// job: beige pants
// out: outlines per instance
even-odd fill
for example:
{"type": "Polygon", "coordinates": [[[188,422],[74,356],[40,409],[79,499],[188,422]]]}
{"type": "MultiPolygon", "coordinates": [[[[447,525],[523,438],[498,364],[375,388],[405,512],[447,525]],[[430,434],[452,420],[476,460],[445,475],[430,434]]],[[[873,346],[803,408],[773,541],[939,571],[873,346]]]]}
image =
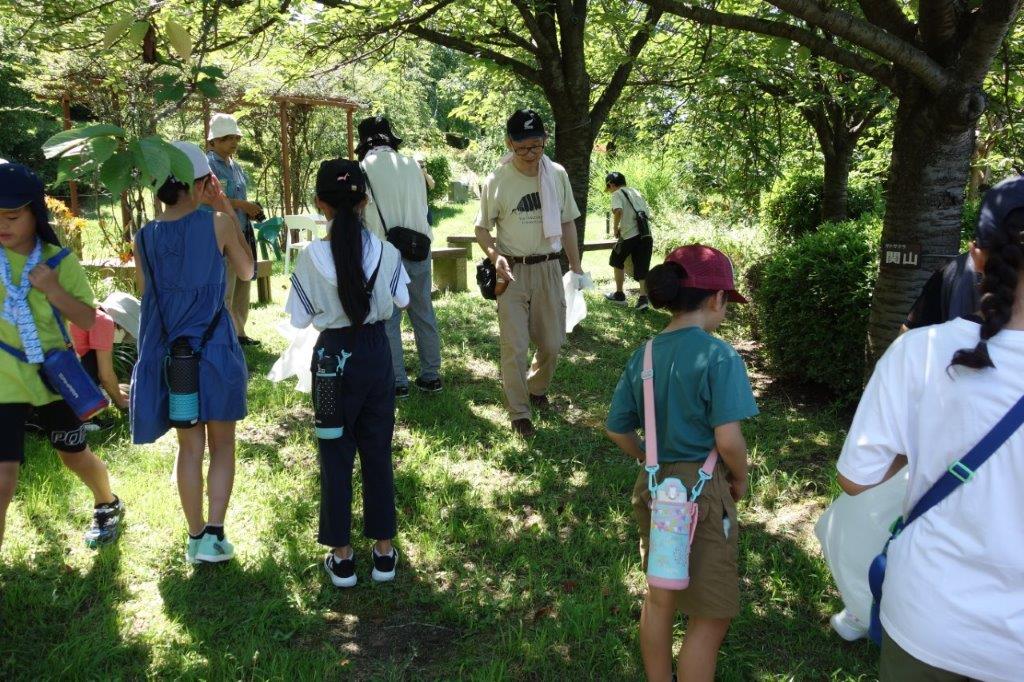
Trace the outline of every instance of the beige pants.
{"type": "Polygon", "coordinates": [[[498,312],[502,381],[506,402],[511,419],[529,418],[531,414],[529,395],[546,395],[557,363],[558,354],[565,339],[566,306],[560,265],[558,259],[532,265],[518,264],[513,265],[514,280],[498,299],[498,312]],[[528,365],[528,354],[531,341],[537,350],[532,362],[528,365]]]}
{"type": "Polygon", "coordinates": [[[249,313],[252,281],[239,279],[234,269],[228,263],[226,275],[225,305],[232,318],[237,335],[243,336],[249,313]]]}

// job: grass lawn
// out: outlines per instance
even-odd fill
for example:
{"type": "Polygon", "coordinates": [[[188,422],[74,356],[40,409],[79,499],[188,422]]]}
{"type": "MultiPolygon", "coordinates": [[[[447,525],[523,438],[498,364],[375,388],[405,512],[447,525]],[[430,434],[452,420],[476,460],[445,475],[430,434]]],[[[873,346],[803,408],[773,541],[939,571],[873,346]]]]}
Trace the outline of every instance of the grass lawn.
{"type": "MultiPolygon", "coordinates": [[[[552,393],[566,407],[562,415],[538,419],[539,435],[530,443],[511,436],[500,400],[495,306],[474,294],[446,295],[435,302],[444,343],[444,392],[435,396],[414,395],[398,407],[395,458],[401,561],[397,582],[379,587],[368,580],[369,541],[357,540],[360,585],[349,592],[332,588],[320,566],[323,549],[315,541],[318,498],[317,462],[308,397],[263,378],[285,342],[275,331],[286,292],[286,278],[279,272],[273,280],[274,304],[254,309],[249,333],[265,343],[251,351],[250,417],[239,423],[237,476],[226,528],[239,553],[236,560],[220,567],[184,564],[185,526],[170,474],[177,442],[171,434],[152,446],[132,447],[125,424],[90,441],[110,466],[116,489],[128,506],[127,526],[119,544],[96,552],[85,549],[80,535],[89,521],[90,496],[40,440],[31,440],[0,556],[0,679],[137,679],[146,677],[202,679],[529,679],[634,680],[642,678],[636,625],[644,587],[628,496],[638,471],[603,436],[602,425],[612,390],[629,353],[667,320],[659,313],[636,314],[589,296],[590,316],[569,338],[552,393]]],[[[743,607],[720,653],[721,680],[854,680],[874,678],[876,653],[867,643],[845,644],[830,632],[826,619],[840,604],[812,534],[813,521],[837,490],[831,479],[847,417],[837,408],[794,397],[764,376],[741,320],[722,330],[748,356],[763,412],[746,426],[752,461],[751,497],[741,507],[741,572],[743,607]]],[[[467,208],[445,217],[437,234],[468,233],[472,217],[467,208]]],[[[588,254],[586,268],[607,279],[606,254],[588,254]]],[[[415,376],[415,353],[407,353],[411,374],[415,376]]]]}

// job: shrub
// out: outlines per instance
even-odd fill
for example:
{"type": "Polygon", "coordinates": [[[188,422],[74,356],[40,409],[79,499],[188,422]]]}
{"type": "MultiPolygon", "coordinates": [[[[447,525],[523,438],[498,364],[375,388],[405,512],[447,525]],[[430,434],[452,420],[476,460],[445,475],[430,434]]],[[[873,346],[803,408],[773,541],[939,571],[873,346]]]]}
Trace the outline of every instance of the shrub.
{"type": "Polygon", "coordinates": [[[447,195],[452,176],[451,167],[448,160],[445,156],[432,156],[427,159],[425,164],[427,171],[435,181],[435,185],[433,189],[428,191],[428,202],[433,205],[440,200],[444,199],[447,195]]]}
{"type": "Polygon", "coordinates": [[[768,246],[761,231],[752,225],[728,225],[691,214],[679,212],[671,212],[653,224],[653,233],[655,248],[652,264],[660,262],[667,253],[680,246],[698,243],[714,247],[726,254],[733,262],[737,283],[742,282],[747,268],[767,253],[768,246]]]}
{"type": "Polygon", "coordinates": [[[881,226],[877,218],[870,217],[856,221],[828,224],[782,248],[768,259],[759,275],[760,282],[756,290],[755,311],[758,326],[770,364],[778,375],[824,386],[843,396],[861,388],[865,367],[865,349],[871,292],[877,275],[877,257],[881,226]]]}
{"type": "Polygon", "coordinates": [[[602,214],[610,210],[610,195],[604,191],[606,174],[612,171],[622,172],[626,177],[628,185],[641,193],[652,209],[652,216],[656,219],[673,211],[677,211],[696,206],[696,201],[681,184],[676,162],[652,151],[649,155],[618,156],[614,158],[601,154],[595,154],[591,166],[590,191],[588,199],[588,212],[602,214]]]}
{"type": "Polygon", "coordinates": [[[981,199],[968,199],[964,201],[961,220],[961,251],[967,251],[974,238],[975,231],[980,213],[981,199]]]}
{"type": "MultiPolygon", "coordinates": [[[[769,190],[762,195],[759,217],[761,224],[772,239],[787,241],[798,238],[817,229],[821,223],[823,174],[818,171],[801,169],[781,174],[769,190]]],[[[848,187],[848,214],[850,219],[855,220],[863,216],[882,213],[882,197],[881,186],[871,177],[852,173],[848,187]]]]}

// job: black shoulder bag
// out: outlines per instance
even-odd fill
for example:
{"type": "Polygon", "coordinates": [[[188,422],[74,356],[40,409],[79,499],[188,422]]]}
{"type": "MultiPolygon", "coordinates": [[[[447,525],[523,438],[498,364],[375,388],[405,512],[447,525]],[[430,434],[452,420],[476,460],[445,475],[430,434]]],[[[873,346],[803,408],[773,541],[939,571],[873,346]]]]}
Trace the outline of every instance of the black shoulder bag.
{"type": "Polygon", "coordinates": [[[366,168],[362,167],[363,174],[366,179],[367,186],[377,210],[387,240],[397,248],[403,259],[415,262],[420,262],[429,258],[431,251],[431,241],[427,235],[409,228],[398,226],[389,229],[382,213],[381,209],[370,182],[369,175],[366,168]]]}

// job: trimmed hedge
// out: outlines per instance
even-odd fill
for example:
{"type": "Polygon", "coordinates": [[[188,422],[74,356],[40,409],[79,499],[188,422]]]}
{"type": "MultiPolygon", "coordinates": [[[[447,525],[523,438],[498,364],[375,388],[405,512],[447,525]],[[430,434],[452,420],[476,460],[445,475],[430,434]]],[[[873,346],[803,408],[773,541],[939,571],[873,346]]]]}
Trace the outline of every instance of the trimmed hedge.
{"type": "MultiPolygon", "coordinates": [[[[762,195],[759,216],[761,224],[772,239],[786,241],[796,239],[817,229],[821,223],[823,178],[822,172],[800,169],[780,175],[774,182],[770,190],[762,195]]],[[[864,175],[851,174],[848,189],[848,215],[852,221],[866,215],[881,214],[883,208],[881,186],[873,179],[864,175]]]]}
{"type": "Polygon", "coordinates": [[[435,181],[435,185],[434,189],[428,191],[428,203],[435,205],[439,201],[447,197],[452,175],[451,168],[448,159],[444,156],[432,156],[427,158],[425,163],[427,171],[435,181]]]}
{"type": "Polygon", "coordinates": [[[820,229],[783,246],[750,273],[756,277],[754,307],[758,330],[772,368],[778,375],[824,386],[843,396],[861,388],[865,370],[865,350],[871,294],[877,275],[878,253],[881,225],[877,218],[871,217],[862,220],[823,224],[820,229]]]}

